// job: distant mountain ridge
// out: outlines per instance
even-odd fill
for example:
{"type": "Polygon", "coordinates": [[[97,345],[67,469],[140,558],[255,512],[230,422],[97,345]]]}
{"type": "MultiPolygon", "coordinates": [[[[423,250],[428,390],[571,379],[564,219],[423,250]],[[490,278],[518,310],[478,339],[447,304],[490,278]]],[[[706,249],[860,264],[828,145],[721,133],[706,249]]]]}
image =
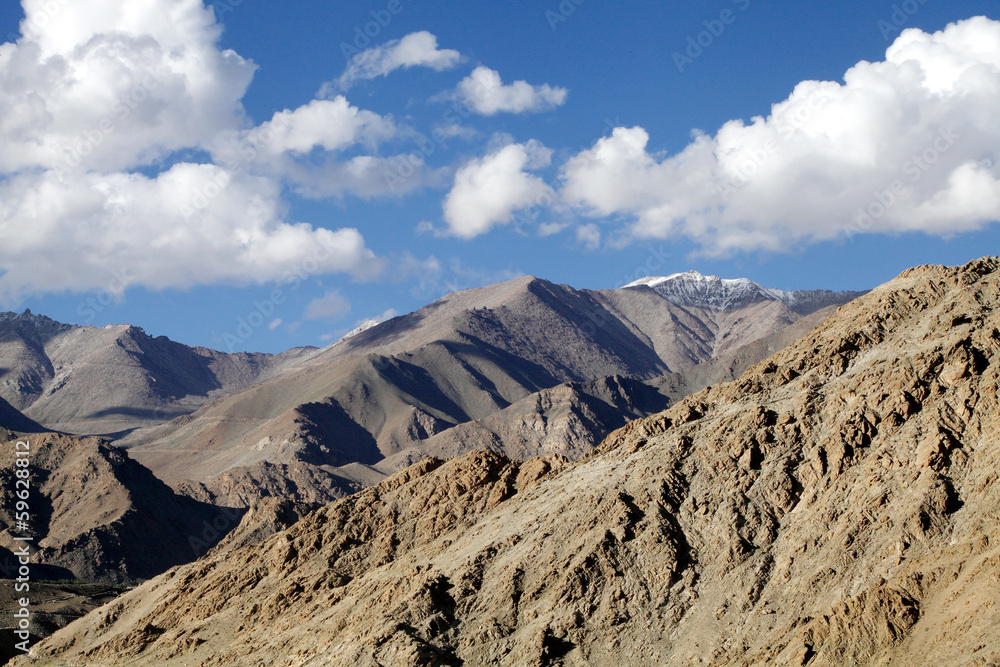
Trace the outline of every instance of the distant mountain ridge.
{"type": "MultiPolygon", "coordinates": [[[[294,349],[280,355],[228,354],[151,337],[137,326],[83,327],[63,324],[29,312],[0,314],[0,397],[12,405],[3,418],[13,430],[30,430],[31,420],[59,432],[110,437],[177,490],[196,498],[224,505],[249,506],[256,497],[275,496],[320,503],[351,492],[427,455],[452,455],[487,446],[515,457],[557,452],[574,459],[585,454],[613,428],[662,409],[691,390],[727,378],[793,337],[746,349],[806,319],[805,292],[787,293],[762,289],[750,280],[724,281],[689,272],[628,289],[581,290],[529,276],[486,287],[452,293],[415,312],[380,323],[368,321],[329,347],[294,349]],[[712,359],[720,363],[694,370],[712,359]]],[[[842,304],[854,295],[824,292],[822,303],[842,304]]],[[[795,338],[815,326],[817,319],[797,332],[795,338]]]]}
{"type": "Polygon", "coordinates": [[[661,386],[642,383],[670,374],[681,373],[772,336],[805,318],[778,299],[760,299],[721,310],[676,305],[654,289],[579,290],[527,275],[504,283],[449,294],[417,311],[367,328],[326,348],[283,372],[244,390],[219,397],[188,416],[131,434],[118,443],[176,489],[216,502],[246,504],[252,489],[300,489],[293,499],[310,501],[338,493],[342,480],[364,484],[428,455],[452,455],[487,446],[517,457],[559,452],[572,459],[586,454],[611,428],[662,409],[699,382],[730,377],[732,370],[765,357],[770,344],[687,379],[676,375],[661,386]]]}
{"type": "Polygon", "coordinates": [[[192,411],[213,397],[248,386],[315,352],[315,348],[297,348],[278,355],[247,353],[229,354],[205,348],[185,346],[162,336],[153,338],[134,325],[110,325],[102,328],[64,324],[27,310],[21,314],[0,312],[0,397],[29,418],[52,430],[85,435],[115,434],[169,420],[192,411]]]}
{"type": "Polygon", "coordinates": [[[630,283],[622,288],[649,287],[675,305],[713,310],[724,310],[742,307],[764,301],[779,301],[801,315],[806,315],[831,305],[838,305],[863,295],[868,292],[834,292],[827,290],[809,290],[787,291],[764,287],[747,278],[723,279],[716,276],[707,276],[693,270],[664,277],[646,277],[630,283]]]}

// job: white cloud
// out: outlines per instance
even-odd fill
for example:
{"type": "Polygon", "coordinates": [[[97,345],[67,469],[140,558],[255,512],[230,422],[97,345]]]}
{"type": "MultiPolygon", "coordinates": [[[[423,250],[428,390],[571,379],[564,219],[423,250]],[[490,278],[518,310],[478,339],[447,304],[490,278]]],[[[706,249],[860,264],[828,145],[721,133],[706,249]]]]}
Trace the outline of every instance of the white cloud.
{"type": "Polygon", "coordinates": [[[18,175],[0,181],[0,266],[7,270],[0,277],[0,300],[15,301],[31,293],[104,289],[117,274],[124,275],[128,286],[143,285],[154,289],[185,288],[201,284],[291,282],[309,275],[345,271],[359,278],[371,278],[382,269],[382,263],[367,247],[356,229],[331,230],[281,222],[284,206],[280,198],[280,186],[271,180],[246,174],[234,174],[216,166],[180,163],[153,178],[138,174],[104,174],[75,172],[61,177],[54,172],[18,175]]]}
{"type": "Polygon", "coordinates": [[[458,51],[439,48],[437,37],[426,30],[409,34],[399,40],[394,40],[358,53],[351,58],[343,75],[337,81],[324,85],[320,96],[326,96],[336,89],[347,90],[357,81],[374,79],[380,76],[385,76],[396,70],[420,66],[442,71],[456,67],[463,59],[458,51]]]}
{"type": "Polygon", "coordinates": [[[200,1],[128,0],[103,0],[85,3],[24,0],[23,37],[16,43],[0,44],[0,173],[73,165],[83,160],[90,169],[119,170],[152,163],[176,149],[205,145],[221,129],[242,123],[243,111],[240,103],[256,67],[233,52],[216,47],[220,29],[200,1]]]}
{"type": "Polygon", "coordinates": [[[568,96],[568,89],[553,87],[548,85],[534,86],[524,81],[517,81],[508,85],[504,85],[498,72],[480,65],[467,77],[460,82],[455,92],[455,97],[479,113],[485,115],[494,115],[501,112],[518,113],[550,111],[563,104],[568,96]]]}
{"type": "Polygon", "coordinates": [[[577,240],[585,246],[589,250],[595,250],[600,247],[602,235],[598,225],[591,223],[579,225],[576,231],[577,240]]]}
{"type": "Polygon", "coordinates": [[[540,224],[538,231],[539,236],[544,237],[552,236],[561,232],[570,226],[570,223],[558,222],[546,222],[540,224]]]}
{"type": "Polygon", "coordinates": [[[273,331],[280,326],[283,322],[282,318],[278,318],[271,321],[268,325],[268,329],[273,331]]]}
{"type": "Polygon", "coordinates": [[[326,293],[324,296],[313,300],[306,306],[304,317],[307,320],[318,320],[335,319],[339,318],[351,310],[351,303],[337,291],[335,290],[326,293]]]}
{"type": "Polygon", "coordinates": [[[423,170],[409,166],[397,184],[389,177],[398,170],[394,158],[370,154],[378,143],[399,133],[392,119],[353,107],[342,97],[314,102],[278,114],[251,130],[241,102],[257,66],[218,44],[222,28],[200,0],[96,0],[84,3],[23,0],[26,16],[18,42],[0,44],[0,300],[15,301],[33,293],[103,289],[124,271],[128,285],[161,289],[220,283],[239,284],[279,281],[311,274],[346,272],[358,278],[372,278],[385,264],[369,250],[357,229],[330,230],[287,221],[282,189],[286,183],[308,196],[379,196],[410,191],[421,183],[423,170]],[[206,151],[217,164],[176,163],[178,151],[206,151]]]}
{"type": "Polygon", "coordinates": [[[853,233],[921,231],[940,235],[976,229],[1000,218],[1000,125],[991,111],[1000,107],[1000,23],[980,17],[952,25],[934,35],[907,29],[888,50],[885,62],[861,62],[847,72],[844,83],[807,81],[799,84],[788,99],[774,105],[769,116],[728,122],[713,136],[698,134],[684,150],[670,157],[648,151],[649,135],[641,128],[620,128],[562,165],[563,198],[589,216],[630,216],[627,234],[634,238],[690,237],[711,253],[759,249],[781,250],[792,244],[819,241],[853,233]]]}
{"type": "Polygon", "coordinates": [[[401,195],[417,189],[434,175],[423,162],[415,163],[409,154],[384,156],[371,155],[384,142],[411,131],[398,127],[392,118],[354,107],[341,95],[332,100],[314,100],[299,108],[275,113],[271,119],[249,130],[221,133],[213,144],[212,153],[215,160],[234,169],[249,167],[255,172],[289,183],[299,195],[312,198],[342,197],[348,195],[366,198],[401,195]]]}
{"type": "Polygon", "coordinates": [[[397,130],[392,120],[353,106],[341,95],[332,100],[314,100],[298,109],[279,112],[252,132],[252,138],[261,149],[272,154],[288,152],[300,154],[309,152],[318,147],[328,151],[337,151],[360,142],[374,144],[394,136],[397,130]]]}
{"type": "Polygon", "coordinates": [[[538,169],[550,165],[551,151],[535,141],[522,144],[511,144],[498,149],[484,157],[472,160],[457,171],[453,186],[444,203],[444,217],[451,235],[468,239],[487,232],[494,226],[511,222],[515,212],[535,206],[541,206],[553,202],[554,194],[541,178],[527,173],[525,169],[538,169]]]}
{"type": "Polygon", "coordinates": [[[469,141],[479,136],[479,132],[471,127],[452,122],[453,123],[441,123],[434,127],[433,134],[434,139],[442,143],[450,139],[456,138],[465,141],[469,141]]]}

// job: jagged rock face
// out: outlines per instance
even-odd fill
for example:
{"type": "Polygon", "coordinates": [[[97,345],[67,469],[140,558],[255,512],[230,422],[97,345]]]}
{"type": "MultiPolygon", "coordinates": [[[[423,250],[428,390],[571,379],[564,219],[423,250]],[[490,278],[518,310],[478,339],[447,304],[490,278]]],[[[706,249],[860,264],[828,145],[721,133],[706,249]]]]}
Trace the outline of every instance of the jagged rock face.
{"type": "MultiPolygon", "coordinates": [[[[176,565],[189,562],[211,549],[223,535],[239,523],[243,510],[225,510],[178,495],[122,451],[97,438],[81,439],[52,434],[29,436],[31,483],[29,534],[34,537],[32,563],[47,567],[35,570],[36,577],[52,579],[79,579],[92,582],[119,583],[148,579],[176,565]]],[[[5,570],[11,553],[18,545],[11,539],[26,532],[16,529],[15,443],[4,440],[0,458],[0,552],[5,570]]]]}
{"type": "MultiPolygon", "coordinates": [[[[359,491],[363,485],[359,482],[347,479],[324,467],[300,463],[285,465],[262,462],[252,466],[232,469],[203,483],[183,481],[174,485],[177,492],[196,500],[224,507],[252,507],[261,499],[286,499],[314,506],[324,505],[359,491]]],[[[375,474],[378,479],[384,476],[375,474]]]]}
{"type": "Polygon", "coordinates": [[[841,309],[812,334],[750,370],[738,381],[704,390],[665,412],[618,429],[594,453],[574,465],[555,458],[515,463],[496,453],[475,453],[444,463],[428,459],[357,495],[332,504],[258,545],[212,556],[162,575],[37,645],[34,658],[57,658],[69,665],[691,665],[985,665],[997,662],[1000,554],[996,460],[1000,460],[1000,260],[990,258],[956,269],[923,266],[841,309]]]}

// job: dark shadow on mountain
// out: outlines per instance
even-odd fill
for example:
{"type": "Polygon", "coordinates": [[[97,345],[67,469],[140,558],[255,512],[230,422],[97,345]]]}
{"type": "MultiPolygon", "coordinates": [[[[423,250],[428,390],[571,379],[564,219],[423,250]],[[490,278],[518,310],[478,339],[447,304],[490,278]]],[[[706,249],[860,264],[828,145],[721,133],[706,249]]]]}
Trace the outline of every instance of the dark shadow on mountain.
{"type": "MultiPolygon", "coordinates": [[[[32,557],[29,566],[29,578],[31,582],[44,581],[73,580],[78,579],[70,570],[62,567],[34,562],[35,548],[31,547],[32,557]]],[[[15,553],[3,547],[0,547],[0,579],[14,580],[18,578],[21,564],[15,553]]]]}
{"type": "MultiPolygon", "coordinates": [[[[17,648],[17,644],[22,641],[15,633],[14,629],[0,629],[0,665],[5,664],[14,658],[23,655],[25,654],[17,648]]],[[[28,648],[44,638],[30,633],[28,641],[28,648]]]]}
{"type": "Polygon", "coordinates": [[[39,433],[48,432],[48,429],[27,417],[2,398],[0,398],[0,426],[19,433],[39,433]]]}
{"type": "MultiPolygon", "coordinates": [[[[445,341],[440,344],[447,348],[455,358],[460,359],[470,364],[469,369],[475,369],[479,377],[486,380],[478,366],[470,363],[474,360],[481,360],[495,366],[527,390],[524,395],[555,386],[565,381],[537,362],[519,357],[510,352],[469,334],[461,334],[461,342],[445,341]]],[[[568,378],[569,382],[580,378],[568,378]]],[[[491,385],[496,388],[492,380],[488,380],[491,385]]],[[[521,396],[513,400],[520,400],[521,396]]]]}
{"type": "Polygon", "coordinates": [[[334,401],[303,404],[296,409],[302,416],[301,423],[311,445],[297,453],[297,458],[305,463],[321,466],[325,465],[340,466],[355,462],[366,464],[375,464],[383,458],[373,435],[352,419],[342,406],[334,401]]]}
{"type": "Polygon", "coordinates": [[[160,409],[137,408],[126,406],[118,406],[97,411],[88,415],[87,419],[98,419],[117,416],[147,419],[153,421],[165,422],[190,413],[185,411],[160,409]]]}

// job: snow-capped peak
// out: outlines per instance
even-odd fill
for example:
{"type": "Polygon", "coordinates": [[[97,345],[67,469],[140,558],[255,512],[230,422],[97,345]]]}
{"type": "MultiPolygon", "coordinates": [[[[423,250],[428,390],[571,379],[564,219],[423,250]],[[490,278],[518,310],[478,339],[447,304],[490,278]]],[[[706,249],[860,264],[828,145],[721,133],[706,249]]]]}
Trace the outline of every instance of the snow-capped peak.
{"type": "Polygon", "coordinates": [[[646,277],[625,285],[622,289],[645,286],[651,288],[675,305],[716,310],[725,310],[740,307],[762,301],[780,301],[796,312],[810,312],[829,305],[844,303],[862,294],[858,292],[835,293],[824,290],[800,291],[790,292],[778,289],[766,288],[746,278],[724,279],[712,275],[706,276],[695,270],[662,277],[646,277]]]}
{"type": "Polygon", "coordinates": [[[379,319],[370,319],[362,322],[354,329],[347,333],[324,349],[331,349],[360,334],[376,326],[383,321],[379,319]]]}

